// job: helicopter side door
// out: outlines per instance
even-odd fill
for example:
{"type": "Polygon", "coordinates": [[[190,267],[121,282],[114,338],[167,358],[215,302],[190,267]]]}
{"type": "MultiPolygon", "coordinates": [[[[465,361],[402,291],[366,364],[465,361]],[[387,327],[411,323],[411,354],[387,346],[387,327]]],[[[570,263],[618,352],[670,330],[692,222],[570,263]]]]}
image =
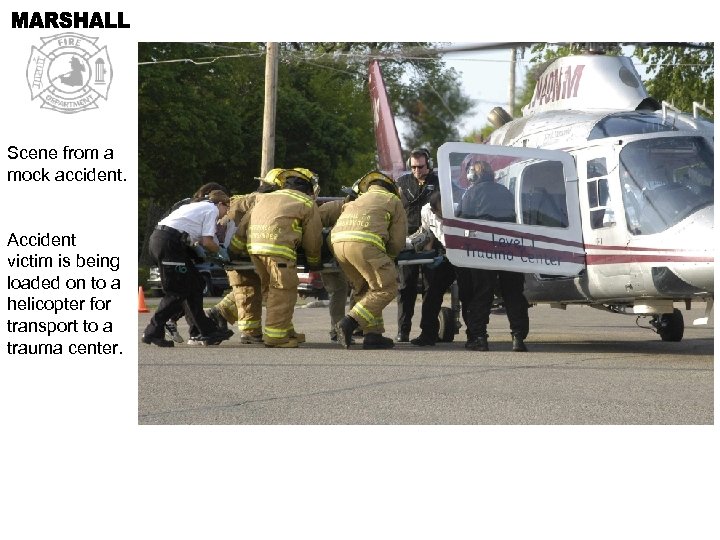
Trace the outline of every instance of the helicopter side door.
{"type": "Polygon", "coordinates": [[[578,275],[586,267],[578,195],[578,177],[574,161],[570,154],[560,151],[453,142],[443,144],[438,151],[440,187],[442,197],[443,229],[448,258],[455,266],[566,276],[578,275]],[[505,202],[487,204],[487,195],[480,192],[487,188],[476,172],[489,170],[493,173],[490,182],[504,186],[511,195],[494,185],[491,191],[505,202]],[[514,216],[499,208],[514,203],[514,216]],[[484,200],[486,209],[475,211],[479,201],[484,200]]]}

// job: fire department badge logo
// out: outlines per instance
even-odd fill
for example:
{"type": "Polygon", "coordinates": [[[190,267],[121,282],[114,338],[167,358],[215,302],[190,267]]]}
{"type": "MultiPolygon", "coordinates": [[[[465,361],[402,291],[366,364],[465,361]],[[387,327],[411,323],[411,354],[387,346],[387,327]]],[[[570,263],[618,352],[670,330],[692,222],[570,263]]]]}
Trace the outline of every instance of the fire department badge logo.
{"type": "Polygon", "coordinates": [[[100,49],[95,45],[99,38],[92,38],[75,33],[65,33],[41,39],[43,45],[39,48],[33,46],[27,67],[26,76],[33,100],[39,97],[42,101],[42,107],[64,113],[74,113],[99,107],[97,103],[99,98],[107,99],[113,73],[106,47],[100,49]]]}

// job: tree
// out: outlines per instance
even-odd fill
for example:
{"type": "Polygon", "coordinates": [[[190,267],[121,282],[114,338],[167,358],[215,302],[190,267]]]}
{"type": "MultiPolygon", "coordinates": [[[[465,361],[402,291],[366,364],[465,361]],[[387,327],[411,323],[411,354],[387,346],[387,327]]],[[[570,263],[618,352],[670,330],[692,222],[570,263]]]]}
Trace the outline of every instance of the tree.
{"type": "Polygon", "coordinates": [[[690,44],[680,44],[676,46],[637,46],[633,55],[646,64],[646,74],[652,75],[645,85],[649,94],[661,101],[667,101],[672,103],[678,108],[685,111],[691,111],[693,102],[705,103],[708,108],[712,109],[714,105],[714,56],[713,43],[694,44],[704,48],[696,48],[690,44]]]}
{"type": "MultiPolygon", "coordinates": [[[[205,182],[216,181],[226,185],[234,193],[246,193],[255,189],[260,168],[264,93],[265,43],[140,43],[138,83],[139,117],[139,207],[140,230],[151,229],[160,213],[174,202],[190,195],[205,182]]],[[[275,157],[276,167],[304,166],[319,174],[323,195],[340,195],[340,186],[349,184],[375,166],[376,149],[368,84],[368,64],[370,57],[382,57],[383,73],[393,107],[408,119],[414,134],[409,146],[421,141],[434,150],[453,133],[447,126],[455,125],[469,106],[458,90],[457,75],[449,71],[426,43],[281,43],[280,50],[275,157]],[[428,115],[417,114],[420,103],[428,109],[428,115]],[[427,59],[416,60],[419,50],[427,59]]]]}
{"type": "Polygon", "coordinates": [[[473,107],[473,101],[462,93],[458,73],[453,69],[446,69],[442,62],[421,67],[413,63],[414,72],[408,85],[401,89],[401,97],[402,101],[398,115],[408,120],[410,127],[410,132],[406,142],[408,148],[424,147],[434,153],[440,145],[449,140],[459,140],[459,133],[457,127],[458,121],[473,107]]]}

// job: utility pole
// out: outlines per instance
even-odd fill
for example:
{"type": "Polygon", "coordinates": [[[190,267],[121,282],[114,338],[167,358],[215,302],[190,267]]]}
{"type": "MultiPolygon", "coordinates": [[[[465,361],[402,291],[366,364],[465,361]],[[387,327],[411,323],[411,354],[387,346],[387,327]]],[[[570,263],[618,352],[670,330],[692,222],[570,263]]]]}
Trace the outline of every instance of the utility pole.
{"type": "Polygon", "coordinates": [[[265,96],[263,126],[261,176],[264,177],[266,173],[274,167],[275,135],[276,106],[277,90],[278,60],[278,43],[267,42],[267,46],[265,74],[265,96]]]}
{"type": "Polygon", "coordinates": [[[516,67],[517,49],[512,47],[511,53],[510,72],[508,113],[514,117],[515,94],[516,88],[516,67]]]}

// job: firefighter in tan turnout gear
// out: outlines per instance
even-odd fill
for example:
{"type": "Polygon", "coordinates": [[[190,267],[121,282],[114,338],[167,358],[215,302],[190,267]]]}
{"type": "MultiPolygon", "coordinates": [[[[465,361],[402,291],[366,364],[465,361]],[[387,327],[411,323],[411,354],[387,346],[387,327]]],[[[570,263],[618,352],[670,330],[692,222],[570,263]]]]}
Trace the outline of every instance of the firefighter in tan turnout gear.
{"type": "MultiPolygon", "coordinates": [[[[260,278],[254,269],[242,270],[229,269],[227,273],[229,283],[232,289],[224,298],[209,310],[208,315],[222,328],[236,322],[240,332],[239,341],[244,344],[262,343],[262,294],[260,278]]],[[[232,196],[227,214],[221,223],[233,224],[235,229],[229,247],[231,258],[235,260],[248,257],[246,243],[247,229],[251,212],[258,194],[275,191],[283,187],[278,175],[285,169],[276,168],[269,171],[264,177],[256,178],[260,182],[257,190],[249,194],[232,196]]]]}
{"type": "Polygon", "coordinates": [[[278,174],[278,181],[283,184],[283,189],[270,193],[258,194],[250,216],[247,234],[247,249],[261,281],[263,293],[267,292],[265,325],[263,329],[263,343],[269,347],[296,347],[305,340],[303,334],[296,333],[292,322],[299,281],[296,268],[297,248],[301,245],[305,252],[308,268],[313,271],[321,268],[322,226],[318,209],[313,197],[314,189],[312,178],[297,170],[289,169],[278,174]]]}
{"type": "Polygon", "coordinates": [[[350,312],[337,325],[338,342],[345,348],[350,348],[353,331],[359,326],[364,333],[363,349],[385,349],[394,347],[393,339],[382,336],[384,329],[382,310],[395,299],[397,292],[397,272],[394,261],[400,250],[404,248],[407,229],[407,217],[393,180],[379,171],[372,171],[361,178],[358,185],[360,196],[355,200],[344,205],[342,212],[331,234],[332,246],[336,259],[356,292],[356,302],[350,312]]]}

